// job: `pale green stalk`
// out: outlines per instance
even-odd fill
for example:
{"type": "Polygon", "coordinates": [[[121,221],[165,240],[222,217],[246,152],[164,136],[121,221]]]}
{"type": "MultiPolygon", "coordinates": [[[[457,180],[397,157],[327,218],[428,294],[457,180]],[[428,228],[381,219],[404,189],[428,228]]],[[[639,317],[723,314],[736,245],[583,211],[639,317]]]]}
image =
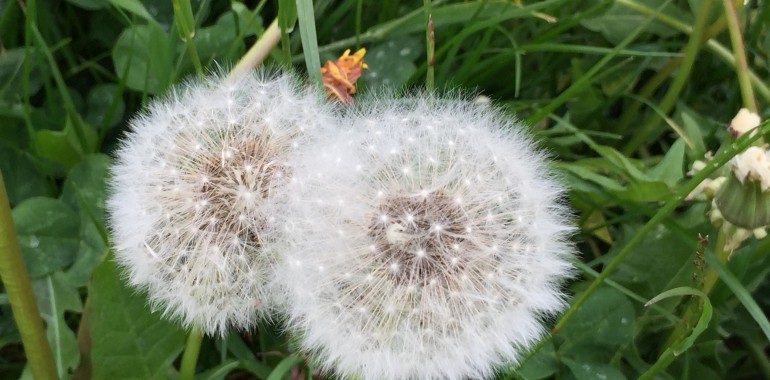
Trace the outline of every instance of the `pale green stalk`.
{"type": "Polygon", "coordinates": [[[9,205],[7,194],[1,172],[0,175],[0,276],[10,303],[14,319],[20,334],[28,364],[35,380],[51,380],[58,379],[56,367],[40,314],[22,256],[9,205]]]}

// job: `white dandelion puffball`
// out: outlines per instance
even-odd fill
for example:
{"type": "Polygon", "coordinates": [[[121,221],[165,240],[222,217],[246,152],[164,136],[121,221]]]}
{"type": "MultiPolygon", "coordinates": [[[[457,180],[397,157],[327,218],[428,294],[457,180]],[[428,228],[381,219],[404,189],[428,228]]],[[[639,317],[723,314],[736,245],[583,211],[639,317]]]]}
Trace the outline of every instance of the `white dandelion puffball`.
{"type": "Polygon", "coordinates": [[[289,328],[297,333],[297,343],[317,360],[320,367],[343,378],[370,379],[458,379],[490,377],[498,366],[514,362],[544,334],[543,319],[557,313],[565,305],[560,283],[571,274],[574,248],[568,241],[573,229],[568,222],[570,213],[562,203],[563,189],[551,178],[544,159],[516,124],[506,119],[495,108],[464,101],[429,98],[361,103],[361,109],[371,108],[347,119],[348,128],[335,132],[317,128],[317,142],[295,153],[284,231],[288,236],[284,262],[275,275],[286,292],[289,328]]]}
{"type": "Polygon", "coordinates": [[[286,75],[248,74],[232,80],[217,76],[190,82],[174,91],[164,99],[151,102],[147,110],[132,120],[130,132],[119,149],[111,183],[112,192],[108,204],[116,258],[125,270],[130,283],[146,290],[151,304],[169,317],[180,319],[185,326],[199,328],[209,335],[226,334],[228,327],[249,328],[265,310],[272,260],[263,248],[273,231],[272,216],[263,210],[281,193],[291,174],[285,161],[287,154],[296,147],[302,133],[320,120],[325,112],[316,94],[301,90],[293,79],[286,75]]]}

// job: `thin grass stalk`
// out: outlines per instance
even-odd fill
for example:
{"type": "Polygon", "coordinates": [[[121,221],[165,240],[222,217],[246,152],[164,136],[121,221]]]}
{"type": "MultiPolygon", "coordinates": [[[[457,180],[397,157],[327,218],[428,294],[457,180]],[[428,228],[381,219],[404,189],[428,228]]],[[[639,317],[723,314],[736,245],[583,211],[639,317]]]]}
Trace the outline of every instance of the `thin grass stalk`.
{"type": "Polygon", "coordinates": [[[321,72],[321,68],[317,38],[313,5],[312,0],[296,0],[297,6],[297,13],[304,55],[307,68],[308,75],[311,82],[317,89],[323,89],[323,84],[321,72]]]}
{"type": "MultiPolygon", "coordinates": [[[[701,37],[711,11],[712,4],[712,0],[704,0],[701,4],[691,33],[687,44],[685,48],[685,54],[675,78],[660,103],[658,107],[663,115],[668,114],[674,107],[684,87],[689,79],[692,68],[701,46],[701,37]]],[[[625,155],[629,155],[633,152],[651,136],[660,123],[659,117],[657,113],[653,113],[642,126],[635,132],[630,140],[622,150],[625,155]]]]}
{"type": "MultiPolygon", "coordinates": [[[[692,33],[692,28],[687,24],[672,17],[661,14],[654,9],[642,4],[638,3],[633,0],[615,0],[617,3],[638,11],[643,14],[652,15],[662,22],[684,33],[688,34],[692,33]]],[[[709,39],[706,43],[706,47],[718,57],[731,66],[735,67],[736,63],[735,59],[731,52],[717,41],[713,39],[709,39]]],[[[770,103],[770,87],[764,83],[763,79],[758,76],[750,69],[748,69],[748,75],[755,90],[765,99],[770,103]]]]}
{"type": "Polygon", "coordinates": [[[427,63],[426,83],[426,87],[429,92],[433,92],[435,85],[435,34],[434,25],[432,17],[432,13],[431,0],[424,0],[424,6],[426,29],[426,41],[427,63]]]}
{"type": "Polygon", "coordinates": [[[727,20],[729,34],[731,39],[733,55],[736,63],[736,71],[744,106],[751,111],[756,113],[758,109],[753,90],[749,74],[749,70],[745,48],[736,9],[730,0],[724,0],[725,15],[727,20]]]}

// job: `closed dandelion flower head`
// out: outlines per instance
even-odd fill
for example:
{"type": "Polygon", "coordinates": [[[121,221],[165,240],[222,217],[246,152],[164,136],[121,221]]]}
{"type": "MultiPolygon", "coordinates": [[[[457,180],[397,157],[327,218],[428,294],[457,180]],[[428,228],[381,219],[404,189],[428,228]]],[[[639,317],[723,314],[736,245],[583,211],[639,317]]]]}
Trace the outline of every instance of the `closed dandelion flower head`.
{"type": "Polygon", "coordinates": [[[195,326],[210,334],[224,334],[229,327],[248,328],[266,308],[267,290],[272,261],[263,248],[273,231],[272,216],[263,209],[279,196],[291,173],[284,158],[297,144],[298,136],[319,117],[315,94],[303,93],[288,76],[246,75],[234,79],[212,78],[191,82],[173,91],[167,98],[152,102],[147,110],[131,122],[132,131],[123,142],[113,171],[112,194],[108,202],[117,260],[125,269],[131,283],[147,290],[151,303],[170,317],[179,318],[186,326],[195,326]]]}
{"type": "Polygon", "coordinates": [[[319,129],[318,142],[299,153],[294,161],[284,232],[291,237],[284,263],[277,275],[286,292],[290,327],[297,331],[300,345],[316,357],[322,367],[346,378],[385,379],[462,379],[489,377],[497,366],[515,361],[544,334],[543,318],[558,312],[564,304],[559,284],[572,271],[568,260],[574,250],[567,240],[572,228],[567,223],[568,212],[559,201],[563,190],[550,178],[543,156],[515,124],[505,120],[494,108],[462,101],[427,98],[361,105],[370,109],[348,120],[350,127],[340,133],[319,129]]]}

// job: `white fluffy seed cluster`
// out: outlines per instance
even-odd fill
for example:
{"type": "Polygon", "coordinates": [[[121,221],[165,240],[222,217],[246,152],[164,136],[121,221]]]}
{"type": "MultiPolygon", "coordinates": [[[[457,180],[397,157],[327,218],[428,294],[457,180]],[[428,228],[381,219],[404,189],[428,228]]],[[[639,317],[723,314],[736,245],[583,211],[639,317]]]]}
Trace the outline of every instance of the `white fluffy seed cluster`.
{"type": "Polygon", "coordinates": [[[392,100],[374,99],[336,114],[288,76],[261,74],[229,79],[218,77],[191,82],[151,106],[131,122],[132,129],[119,150],[108,205],[116,255],[131,284],[146,290],[152,304],[168,316],[212,335],[224,335],[229,328],[248,329],[272,311],[280,310],[299,345],[324,370],[345,379],[458,379],[490,377],[498,366],[515,361],[544,335],[543,320],[557,313],[565,304],[561,284],[572,273],[569,212],[562,203],[563,191],[547,168],[546,160],[518,125],[491,106],[463,100],[423,96],[392,100]]]}
{"type": "Polygon", "coordinates": [[[283,222],[282,263],[274,275],[284,294],[290,329],[298,333],[300,346],[315,357],[322,368],[344,378],[381,379],[457,379],[489,377],[498,365],[514,362],[544,335],[543,319],[559,311],[565,302],[560,283],[570,274],[573,249],[567,239],[573,230],[567,223],[569,213],[560,201],[563,189],[550,176],[544,157],[523,134],[520,127],[491,107],[466,101],[417,98],[360,103],[359,110],[343,116],[345,128],[319,128],[309,133],[315,142],[294,152],[283,222]]]}
{"type": "Polygon", "coordinates": [[[217,76],[191,82],[175,90],[164,99],[152,102],[147,110],[131,122],[131,132],[122,143],[113,171],[112,192],[108,205],[117,261],[125,268],[130,283],[146,290],[152,304],[170,317],[179,319],[187,326],[194,326],[211,335],[224,335],[229,327],[246,328],[252,326],[268,307],[269,291],[267,287],[275,258],[266,250],[275,229],[274,216],[264,210],[284,194],[281,189],[291,176],[291,169],[286,161],[289,153],[297,147],[304,131],[323,120],[322,107],[314,94],[303,92],[293,79],[287,76],[261,74],[229,79],[217,76]]]}

